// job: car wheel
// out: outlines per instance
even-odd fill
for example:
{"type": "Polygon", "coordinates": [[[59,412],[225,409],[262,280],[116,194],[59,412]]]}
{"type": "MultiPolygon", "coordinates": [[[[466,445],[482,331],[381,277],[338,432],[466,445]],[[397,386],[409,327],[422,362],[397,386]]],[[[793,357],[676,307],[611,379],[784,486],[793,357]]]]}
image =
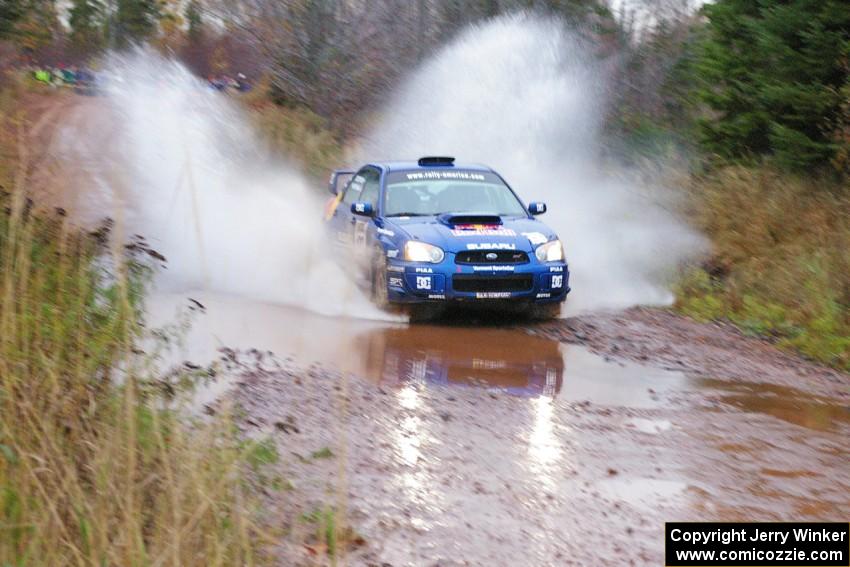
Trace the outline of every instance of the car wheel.
{"type": "Polygon", "coordinates": [[[381,257],[375,260],[372,272],[372,298],[377,307],[381,309],[388,309],[390,305],[388,294],[388,286],[386,261],[381,257]]]}

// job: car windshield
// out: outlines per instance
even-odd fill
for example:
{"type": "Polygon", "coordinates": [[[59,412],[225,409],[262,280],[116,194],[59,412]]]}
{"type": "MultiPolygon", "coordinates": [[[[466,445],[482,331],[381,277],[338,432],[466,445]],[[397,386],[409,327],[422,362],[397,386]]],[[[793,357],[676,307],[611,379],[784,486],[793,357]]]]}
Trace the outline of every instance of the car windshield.
{"type": "Polygon", "coordinates": [[[514,194],[497,175],[489,172],[446,170],[428,171],[392,172],[388,176],[384,200],[384,216],[427,216],[445,213],[460,213],[469,212],[505,216],[526,216],[526,211],[514,194]]]}

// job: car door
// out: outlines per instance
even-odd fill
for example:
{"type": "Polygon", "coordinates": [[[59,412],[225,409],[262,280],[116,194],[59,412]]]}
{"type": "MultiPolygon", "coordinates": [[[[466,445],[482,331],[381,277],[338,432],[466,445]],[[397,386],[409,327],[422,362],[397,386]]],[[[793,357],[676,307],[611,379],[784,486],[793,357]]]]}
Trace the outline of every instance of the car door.
{"type": "MultiPolygon", "coordinates": [[[[351,214],[352,232],[352,242],[356,257],[362,257],[370,253],[375,231],[374,217],[351,214]]],[[[370,204],[375,215],[377,214],[380,186],[380,171],[375,168],[364,168],[362,174],[365,180],[359,196],[354,202],[361,202],[370,204]]]]}
{"type": "Polygon", "coordinates": [[[330,221],[337,242],[345,246],[356,250],[365,247],[368,242],[368,229],[371,222],[371,218],[354,215],[351,211],[351,205],[356,202],[369,201],[376,209],[380,184],[380,171],[373,167],[368,166],[358,170],[345,189],[339,204],[333,212],[330,221]]]}
{"type": "Polygon", "coordinates": [[[352,226],[351,228],[352,215],[350,208],[352,203],[357,201],[362,191],[366,178],[363,174],[365,170],[360,170],[353,176],[344,188],[337,204],[333,210],[328,220],[330,224],[334,237],[335,243],[342,245],[347,248],[352,244],[352,226]]]}

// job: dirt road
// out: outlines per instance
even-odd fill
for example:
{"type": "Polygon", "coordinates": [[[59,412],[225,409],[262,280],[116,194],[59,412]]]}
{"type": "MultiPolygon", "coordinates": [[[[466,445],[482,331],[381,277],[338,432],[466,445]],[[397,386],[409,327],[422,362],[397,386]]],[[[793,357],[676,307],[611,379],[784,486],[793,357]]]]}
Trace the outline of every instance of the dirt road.
{"type": "Polygon", "coordinates": [[[268,493],[268,509],[287,532],[280,545],[281,564],[327,562],[325,542],[315,536],[317,511],[336,508],[336,523],[349,525],[358,535],[340,557],[351,565],[662,565],[664,520],[846,520],[850,513],[850,378],[780,353],[771,346],[723,327],[697,324],[664,311],[637,309],[620,313],[569,319],[527,328],[413,326],[326,318],[288,309],[204,296],[208,311],[196,325],[185,355],[210,354],[216,345],[260,349],[239,354],[234,397],[246,411],[242,426],[248,435],[272,438],[282,458],[275,469],[294,489],[268,493]]]}

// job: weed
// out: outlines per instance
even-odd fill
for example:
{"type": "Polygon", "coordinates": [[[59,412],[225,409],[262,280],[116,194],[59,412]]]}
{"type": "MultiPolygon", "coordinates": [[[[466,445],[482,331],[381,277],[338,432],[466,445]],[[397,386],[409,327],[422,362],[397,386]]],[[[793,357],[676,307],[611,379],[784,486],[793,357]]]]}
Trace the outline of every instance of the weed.
{"type": "MultiPolygon", "coordinates": [[[[212,418],[190,420],[179,404],[180,396],[163,395],[162,380],[136,346],[144,336],[141,315],[146,286],[152,273],[145,261],[95,235],[88,234],[70,225],[65,217],[31,211],[27,199],[27,147],[2,152],[2,156],[16,156],[5,180],[13,183],[11,193],[0,198],[0,565],[253,565],[265,561],[257,549],[265,543],[254,498],[244,490],[248,461],[269,462],[269,455],[244,446],[225,407],[212,418]]],[[[174,381],[190,389],[196,378],[174,381]]]]}
{"type": "Polygon", "coordinates": [[[266,84],[262,83],[253,90],[258,95],[250,94],[242,101],[250,110],[250,117],[261,136],[270,146],[289,158],[294,158],[313,179],[324,179],[328,172],[339,167],[342,156],[342,144],[333,134],[323,118],[305,108],[283,107],[269,102],[264,94],[267,90],[266,84]]]}
{"type": "Polygon", "coordinates": [[[329,447],[325,447],[311,453],[311,458],[315,460],[316,459],[323,459],[332,458],[334,455],[332,451],[329,447]]]}
{"type": "Polygon", "coordinates": [[[800,179],[766,168],[733,167],[694,180],[691,187],[694,215],[702,229],[710,236],[714,245],[713,255],[702,268],[691,267],[682,275],[677,288],[677,309],[699,320],[728,319],[747,333],[770,338],[780,345],[839,368],[850,369],[850,256],[850,196],[846,188],[829,179],[800,179]]]}

